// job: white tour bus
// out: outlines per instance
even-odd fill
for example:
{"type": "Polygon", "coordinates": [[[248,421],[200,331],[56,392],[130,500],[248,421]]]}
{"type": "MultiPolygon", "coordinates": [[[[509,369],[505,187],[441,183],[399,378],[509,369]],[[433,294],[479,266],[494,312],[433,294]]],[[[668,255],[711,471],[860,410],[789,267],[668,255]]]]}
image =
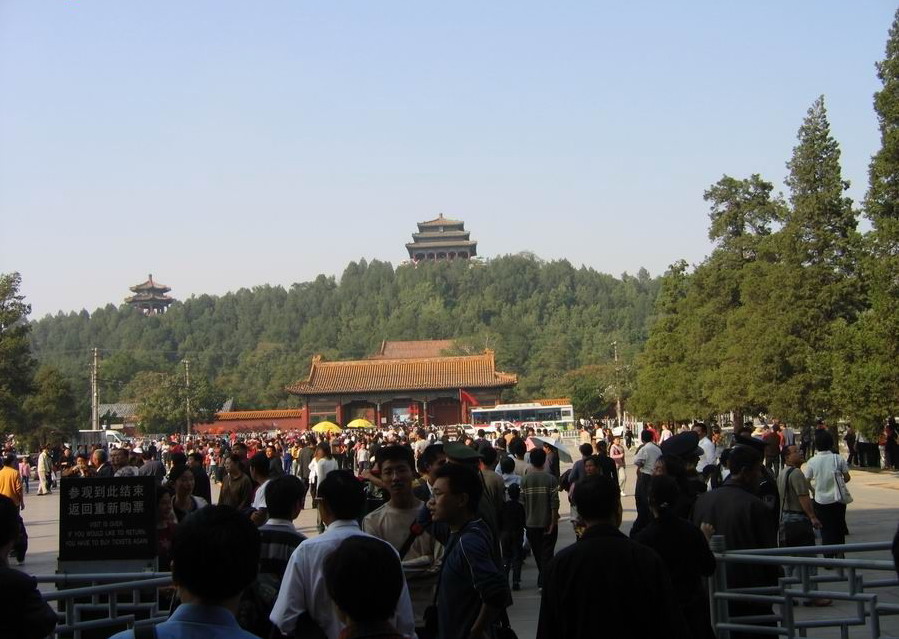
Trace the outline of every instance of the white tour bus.
{"type": "Polygon", "coordinates": [[[508,404],[502,404],[491,407],[472,407],[470,411],[473,427],[496,425],[500,424],[519,427],[554,428],[561,430],[569,429],[574,427],[574,416],[572,404],[558,399],[558,403],[550,401],[508,404]]]}

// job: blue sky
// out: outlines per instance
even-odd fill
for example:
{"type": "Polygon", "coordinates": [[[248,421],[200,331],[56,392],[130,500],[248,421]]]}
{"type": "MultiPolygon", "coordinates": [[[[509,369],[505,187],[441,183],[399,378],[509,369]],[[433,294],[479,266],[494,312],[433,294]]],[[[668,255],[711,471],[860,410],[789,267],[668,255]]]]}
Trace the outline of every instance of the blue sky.
{"type": "Polygon", "coordinates": [[[242,1],[0,0],[0,272],[21,271],[33,315],[118,304],[150,271],[180,299],[268,283],[287,285],[323,274],[339,274],[349,261],[363,258],[401,262],[416,222],[444,215],[465,220],[484,257],[527,251],[618,275],[644,267],[656,275],[680,257],[697,264],[708,253],[707,208],[701,193],[725,173],[741,178],[757,171],[780,188],[805,110],[824,93],[833,133],[842,146],[843,171],[856,202],[865,194],[868,161],[880,142],[871,96],[879,87],[873,64],[881,58],[896,6],[883,1],[637,2],[302,2],[298,0],[242,1]]]}

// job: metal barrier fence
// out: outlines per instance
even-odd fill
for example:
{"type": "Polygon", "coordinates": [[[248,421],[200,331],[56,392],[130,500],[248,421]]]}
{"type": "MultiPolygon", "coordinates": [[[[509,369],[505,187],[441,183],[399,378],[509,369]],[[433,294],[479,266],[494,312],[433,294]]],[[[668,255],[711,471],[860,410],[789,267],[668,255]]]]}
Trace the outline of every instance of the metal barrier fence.
{"type": "Polygon", "coordinates": [[[873,639],[892,639],[892,635],[884,634],[881,627],[881,618],[890,615],[899,615],[899,604],[881,602],[877,590],[899,586],[896,569],[892,560],[853,558],[824,558],[816,555],[889,551],[892,542],[881,542],[838,545],[726,551],[724,536],[713,536],[710,544],[717,561],[716,572],[708,581],[713,626],[719,639],[729,639],[732,632],[740,632],[789,637],[808,637],[808,631],[829,628],[838,629],[841,639],[848,639],[853,628],[853,637],[867,636],[873,639]],[[739,589],[727,587],[727,571],[730,564],[774,565],[785,568],[776,585],[739,589]],[[815,618],[797,619],[796,606],[815,599],[830,599],[837,603],[848,602],[852,604],[850,614],[846,614],[845,606],[827,610],[836,614],[825,615],[824,608],[816,608],[820,613],[815,618]],[[773,614],[735,617],[728,610],[728,602],[772,604],[773,614]]]}
{"type": "Polygon", "coordinates": [[[158,604],[157,589],[172,585],[171,573],[142,573],[131,573],[60,574],[35,577],[39,583],[54,583],[59,588],[76,583],[78,587],[43,593],[43,599],[49,603],[61,601],[60,620],[50,639],[63,636],[81,639],[83,631],[114,627],[152,625],[162,622],[168,617],[168,611],[161,611],[158,604]],[[127,595],[127,601],[119,601],[121,595],[127,595]],[[86,583],[92,584],[88,586],[80,585],[86,583]]]}

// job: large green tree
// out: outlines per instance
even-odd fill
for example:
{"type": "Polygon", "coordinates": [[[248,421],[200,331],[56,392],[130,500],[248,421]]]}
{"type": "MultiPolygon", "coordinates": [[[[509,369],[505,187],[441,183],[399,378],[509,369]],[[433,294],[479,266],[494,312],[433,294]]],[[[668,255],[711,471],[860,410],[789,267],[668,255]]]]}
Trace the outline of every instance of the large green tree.
{"type": "Polygon", "coordinates": [[[127,390],[130,399],[139,403],[138,411],[139,424],[143,431],[149,433],[171,433],[185,430],[189,419],[191,424],[199,422],[211,422],[225,400],[225,395],[206,380],[202,378],[192,379],[189,388],[184,374],[142,372],[132,381],[127,390]]]}
{"type": "Polygon", "coordinates": [[[24,406],[29,424],[26,435],[33,450],[41,443],[70,441],[77,430],[77,406],[70,382],[57,370],[50,366],[41,366],[35,375],[33,391],[24,402],[24,406]]]}
{"type": "Polygon", "coordinates": [[[25,302],[24,296],[20,294],[21,280],[19,273],[0,274],[0,434],[24,432],[29,422],[25,402],[33,388],[33,380],[36,363],[32,356],[29,341],[30,326],[27,321],[27,316],[30,312],[30,305],[25,302]]]}
{"type": "Polygon", "coordinates": [[[895,308],[899,295],[899,10],[889,31],[884,60],[877,64],[877,73],[883,87],[874,95],[874,108],[878,118],[881,146],[872,159],[869,168],[869,186],[864,202],[864,213],[873,226],[867,237],[864,270],[869,306],[856,323],[847,323],[841,326],[835,336],[833,365],[836,392],[847,414],[860,425],[870,430],[875,430],[882,419],[899,411],[899,318],[895,308]]]}

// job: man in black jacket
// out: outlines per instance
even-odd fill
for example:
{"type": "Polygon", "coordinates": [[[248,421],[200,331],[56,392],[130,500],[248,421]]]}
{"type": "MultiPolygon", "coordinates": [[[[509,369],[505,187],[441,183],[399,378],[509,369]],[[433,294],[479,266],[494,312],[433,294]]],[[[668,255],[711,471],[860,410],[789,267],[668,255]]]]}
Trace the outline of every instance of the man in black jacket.
{"type": "Polygon", "coordinates": [[[622,519],[620,489],[616,480],[595,474],[578,481],[574,497],[578,512],[587,527],[580,541],[560,551],[546,569],[536,639],[615,637],[653,637],[682,638],[687,635],[684,620],[676,606],[669,575],[661,559],[653,550],[629,539],[619,529],[622,519]],[[608,614],[597,615],[597,592],[603,593],[602,607],[608,614]],[[645,602],[653,602],[652,614],[647,614],[645,602]]]}

